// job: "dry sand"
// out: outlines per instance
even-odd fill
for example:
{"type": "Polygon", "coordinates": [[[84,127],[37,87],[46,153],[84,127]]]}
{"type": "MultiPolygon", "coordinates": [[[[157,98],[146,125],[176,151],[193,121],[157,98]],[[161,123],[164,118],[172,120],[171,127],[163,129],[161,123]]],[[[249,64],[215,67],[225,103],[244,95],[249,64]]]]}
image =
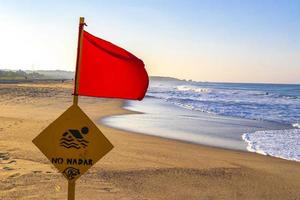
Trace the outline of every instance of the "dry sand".
{"type": "MultiPolygon", "coordinates": [[[[300,199],[300,163],[244,152],[233,151],[207,147],[122,131],[99,125],[99,127],[109,140],[114,144],[115,148],[78,180],[76,187],[76,199],[135,199],[139,200],[154,199],[195,199],[199,200],[204,199],[289,199],[293,200],[300,199]]],[[[15,199],[66,199],[67,182],[51,165],[45,157],[30,141],[41,132],[44,128],[61,114],[72,102],[72,85],[68,83],[36,83],[34,84],[0,84],[0,200],[15,199]]],[[[122,108],[122,101],[116,100],[104,100],[92,98],[80,98],[80,107],[96,122],[101,117],[115,114],[130,113],[122,108]]]]}

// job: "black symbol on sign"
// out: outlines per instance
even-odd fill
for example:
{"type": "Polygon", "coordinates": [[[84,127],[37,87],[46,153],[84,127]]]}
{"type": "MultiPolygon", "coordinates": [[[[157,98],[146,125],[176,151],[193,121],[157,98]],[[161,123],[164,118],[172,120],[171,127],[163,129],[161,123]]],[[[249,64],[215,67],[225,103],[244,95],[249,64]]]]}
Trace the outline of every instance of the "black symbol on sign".
{"type": "Polygon", "coordinates": [[[63,173],[65,176],[66,177],[70,180],[74,179],[76,176],[80,174],[80,173],[79,169],[73,168],[74,167],[70,167],[66,168],[63,172],[63,173]]]}
{"type": "Polygon", "coordinates": [[[80,131],[75,129],[69,129],[67,132],[63,133],[62,137],[60,140],[60,146],[62,146],[66,148],[74,148],[78,149],[82,148],[86,148],[89,142],[85,140],[84,141],[84,137],[87,133],[88,135],[89,130],[87,127],[83,127],[80,131]]]}

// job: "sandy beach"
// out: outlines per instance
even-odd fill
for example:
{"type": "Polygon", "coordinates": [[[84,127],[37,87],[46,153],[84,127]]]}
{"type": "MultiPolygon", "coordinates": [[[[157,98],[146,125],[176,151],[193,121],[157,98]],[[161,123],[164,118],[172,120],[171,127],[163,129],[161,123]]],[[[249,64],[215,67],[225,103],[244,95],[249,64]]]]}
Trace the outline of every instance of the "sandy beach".
{"type": "MultiPolygon", "coordinates": [[[[109,153],[77,181],[76,190],[76,199],[198,199],[289,199],[293,200],[300,199],[300,163],[241,151],[233,151],[187,143],[118,130],[100,124],[99,128],[114,145],[114,149],[109,153]]],[[[0,84],[0,200],[19,199],[66,199],[67,191],[67,181],[56,170],[47,159],[30,141],[72,104],[72,83],[52,83],[0,84]]],[[[123,101],[119,100],[88,98],[80,98],[80,106],[91,118],[95,123],[105,116],[127,114],[131,112],[122,109],[123,101]]]]}

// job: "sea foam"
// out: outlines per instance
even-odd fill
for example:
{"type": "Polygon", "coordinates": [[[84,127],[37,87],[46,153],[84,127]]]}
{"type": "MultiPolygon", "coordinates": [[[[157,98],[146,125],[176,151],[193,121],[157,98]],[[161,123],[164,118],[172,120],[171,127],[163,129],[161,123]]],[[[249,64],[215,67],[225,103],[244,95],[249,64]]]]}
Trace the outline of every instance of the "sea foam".
{"type": "Polygon", "coordinates": [[[298,128],[300,128],[300,123],[295,123],[294,122],[293,127],[298,128]]]}
{"type": "Polygon", "coordinates": [[[286,130],[276,130],[258,131],[251,133],[246,133],[242,135],[243,140],[248,144],[247,151],[255,152],[260,154],[273,156],[289,160],[300,161],[300,129],[288,129],[286,130]]]}

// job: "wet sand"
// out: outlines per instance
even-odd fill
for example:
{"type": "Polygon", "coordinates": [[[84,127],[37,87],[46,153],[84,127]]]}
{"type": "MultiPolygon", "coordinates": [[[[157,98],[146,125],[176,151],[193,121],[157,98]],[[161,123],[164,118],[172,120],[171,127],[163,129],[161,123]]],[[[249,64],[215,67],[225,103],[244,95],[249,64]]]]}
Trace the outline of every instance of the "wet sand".
{"type": "Polygon", "coordinates": [[[247,144],[242,138],[243,133],[250,133],[263,130],[272,130],[289,129],[293,128],[292,126],[278,123],[259,120],[244,119],[235,117],[223,116],[210,113],[197,111],[183,108],[161,99],[146,97],[141,101],[126,101],[124,107],[129,110],[136,111],[136,114],[110,116],[101,120],[100,122],[112,127],[132,132],[136,132],[165,138],[203,145],[234,150],[247,151],[247,144]]]}
{"type": "MultiPolygon", "coordinates": [[[[101,124],[99,127],[106,136],[116,147],[77,181],[76,190],[76,199],[229,199],[300,199],[300,163],[246,152],[226,150],[181,142],[114,129],[101,124]]],[[[72,85],[68,83],[27,83],[25,84],[0,84],[0,199],[66,199],[67,182],[52,166],[42,153],[31,143],[32,139],[41,132],[44,128],[61,114],[72,102],[72,85]]],[[[96,123],[101,117],[118,114],[126,114],[131,112],[122,109],[123,102],[119,100],[106,100],[91,98],[80,98],[80,106],[96,123]]]]}

